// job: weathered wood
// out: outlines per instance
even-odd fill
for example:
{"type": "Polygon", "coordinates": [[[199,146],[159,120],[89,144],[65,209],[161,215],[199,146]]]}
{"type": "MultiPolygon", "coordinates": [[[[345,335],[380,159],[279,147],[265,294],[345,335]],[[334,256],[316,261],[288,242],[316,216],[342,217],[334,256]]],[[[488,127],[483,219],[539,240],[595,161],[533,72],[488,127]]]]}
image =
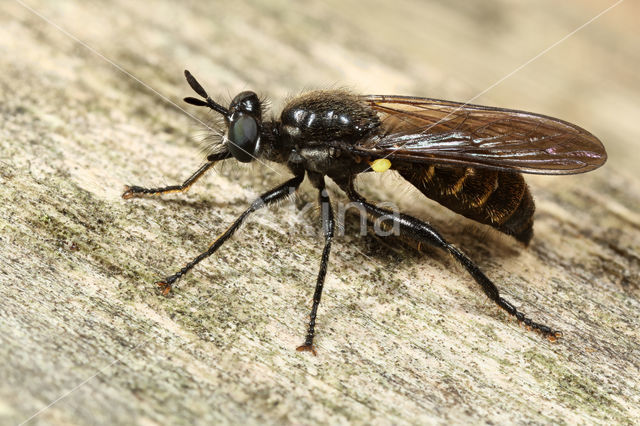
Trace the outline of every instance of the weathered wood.
{"type": "MultiPolygon", "coordinates": [[[[161,297],[153,284],[199,252],[243,210],[255,194],[284,180],[282,169],[225,166],[206,176],[188,193],[159,200],[121,200],[123,184],[157,185],[179,183],[201,164],[199,148],[190,136],[203,133],[199,124],[162,99],[158,92],[191,114],[196,110],[179,100],[191,94],[181,74],[188,67],[211,93],[225,99],[242,89],[254,88],[273,98],[276,112],[286,96],[306,88],[348,86],[359,92],[407,94],[465,100],[477,94],[612,4],[604,1],[537,2],[529,5],[504,1],[424,4],[415,0],[402,1],[226,4],[159,2],[32,2],[28,5],[70,33],[65,35],[17,2],[5,1],[0,12],[0,362],[0,423],[40,422],[48,424],[303,423],[637,423],[640,419],[640,286],[639,108],[637,3],[626,1],[499,84],[474,102],[537,111],[578,123],[603,139],[611,159],[601,170],[581,176],[528,178],[538,205],[534,239],[529,249],[453,214],[407,189],[398,197],[399,178],[372,177],[362,191],[374,200],[393,199],[409,212],[429,220],[481,265],[509,298],[532,317],[564,330],[565,339],[554,345],[518,327],[489,302],[464,272],[440,253],[419,254],[399,244],[354,235],[358,224],[348,221],[346,235],[336,238],[318,324],[318,357],[293,351],[302,342],[321,249],[316,215],[285,206],[259,213],[222,250],[178,284],[171,298],[161,297]],[[144,85],[119,71],[111,62],[137,77],[144,85]]],[[[316,197],[305,185],[300,197],[312,202],[316,197]]]]}

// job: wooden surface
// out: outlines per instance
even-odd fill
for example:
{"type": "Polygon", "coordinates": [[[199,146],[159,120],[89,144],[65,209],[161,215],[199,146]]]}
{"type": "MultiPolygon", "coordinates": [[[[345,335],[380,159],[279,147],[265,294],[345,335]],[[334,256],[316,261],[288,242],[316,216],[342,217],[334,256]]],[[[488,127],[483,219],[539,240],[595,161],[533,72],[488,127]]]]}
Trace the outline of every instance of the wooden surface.
{"type": "MultiPolygon", "coordinates": [[[[339,2],[151,2],[26,1],[28,5],[64,30],[66,34],[17,2],[6,0],[0,9],[0,424],[54,424],[371,423],[375,424],[474,423],[636,423],[640,421],[640,212],[638,100],[640,96],[637,2],[625,1],[479,97],[473,102],[540,112],[582,125],[603,139],[611,158],[604,168],[584,176],[528,178],[538,205],[534,240],[527,250],[418,196],[391,175],[365,180],[363,193],[375,200],[393,199],[407,211],[428,220],[479,263],[509,299],[531,316],[563,330],[566,338],[554,345],[521,328],[492,305],[462,270],[440,253],[418,254],[400,244],[354,235],[356,224],[347,222],[347,234],[336,239],[318,323],[318,357],[293,351],[302,342],[321,249],[317,215],[300,213],[288,204],[258,214],[217,255],[204,262],[165,299],[152,284],[201,251],[240,213],[257,193],[285,180],[282,169],[226,166],[202,179],[189,193],[160,200],[121,200],[123,184],[153,185],[179,183],[201,164],[200,125],[173,105],[200,113],[179,100],[191,94],[181,74],[188,67],[210,92],[225,102],[239,90],[254,89],[272,99],[276,113],[287,97],[308,88],[347,87],[362,93],[410,94],[464,101],[477,95],[614,3],[605,1],[531,2],[339,2]]],[[[306,185],[300,195],[304,202],[316,198],[306,185]]]]}

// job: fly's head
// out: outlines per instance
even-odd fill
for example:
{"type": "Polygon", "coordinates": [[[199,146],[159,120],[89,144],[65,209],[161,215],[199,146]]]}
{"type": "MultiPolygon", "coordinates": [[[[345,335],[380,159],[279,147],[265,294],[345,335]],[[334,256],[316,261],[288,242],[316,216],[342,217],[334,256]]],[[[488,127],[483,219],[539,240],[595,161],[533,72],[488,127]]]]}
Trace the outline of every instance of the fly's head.
{"type": "Polygon", "coordinates": [[[184,98],[185,102],[198,106],[206,106],[223,115],[227,128],[224,140],[225,149],[237,160],[245,163],[250,162],[256,158],[259,150],[262,131],[262,104],[255,92],[245,91],[235,96],[231,102],[229,108],[225,108],[211,99],[203,88],[189,72],[185,70],[185,76],[192,89],[205,100],[190,97],[184,98]]]}
{"type": "Polygon", "coordinates": [[[235,96],[230,105],[229,110],[229,115],[226,119],[227,125],[227,148],[232,155],[240,162],[249,162],[255,158],[260,147],[260,139],[262,123],[261,116],[261,103],[256,94],[250,91],[244,91],[235,96]]]}

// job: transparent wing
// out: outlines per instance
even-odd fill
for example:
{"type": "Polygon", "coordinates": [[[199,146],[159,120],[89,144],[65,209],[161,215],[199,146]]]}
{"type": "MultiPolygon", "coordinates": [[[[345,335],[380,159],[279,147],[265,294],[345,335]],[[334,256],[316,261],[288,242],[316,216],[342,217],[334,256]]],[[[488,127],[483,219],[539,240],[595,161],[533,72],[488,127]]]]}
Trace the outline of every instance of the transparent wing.
{"type": "Polygon", "coordinates": [[[353,147],[362,154],[421,163],[428,162],[541,174],[570,174],[587,172],[601,166],[606,161],[607,155],[602,143],[593,135],[580,127],[556,118],[521,111],[489,107],[425,98],[399,96],[370,95],[359,98],[379,113],[382,123],[382,133],[353,147]]]}

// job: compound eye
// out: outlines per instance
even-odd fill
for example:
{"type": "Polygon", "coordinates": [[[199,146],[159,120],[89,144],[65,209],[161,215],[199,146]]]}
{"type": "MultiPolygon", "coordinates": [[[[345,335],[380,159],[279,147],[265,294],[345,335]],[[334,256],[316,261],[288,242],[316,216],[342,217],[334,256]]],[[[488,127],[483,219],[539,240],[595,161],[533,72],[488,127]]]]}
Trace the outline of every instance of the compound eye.
{"type": "Polygon", "coordinates": [[[250,162],[254,157],[258,142],[259,136],[259,128],[257,122],[253,117],[246,115],[241,115],[229,124],[228,147],[229,152],[240,162],[250,162]]]}

